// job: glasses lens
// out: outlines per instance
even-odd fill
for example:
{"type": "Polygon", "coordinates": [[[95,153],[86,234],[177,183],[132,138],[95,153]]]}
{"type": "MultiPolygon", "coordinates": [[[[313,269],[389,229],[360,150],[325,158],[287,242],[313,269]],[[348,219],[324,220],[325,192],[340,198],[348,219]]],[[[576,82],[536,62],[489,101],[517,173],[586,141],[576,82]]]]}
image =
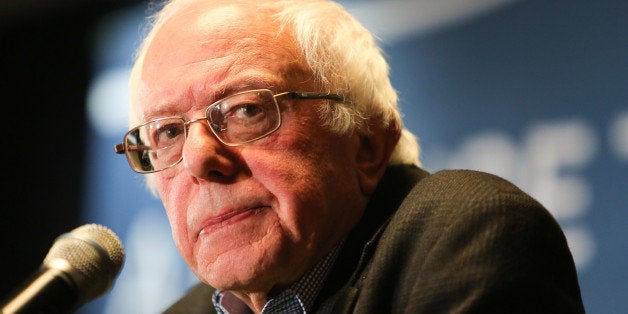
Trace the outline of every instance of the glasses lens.
{"type": "Polygon", "coordinates": [[[173,166],[181,160],[182,147],[185,141],[185,121],[179,118],[166,118],[164,119],[157,119],[135,128],[128,132],[125,138],[127,157],[131,166],[135,171],[144,173],[158,171],[173,166]]]}
{"type": "Polygon", "coordinates": [[[224,143],[233,145],[247,143],[264,137],[278,129],[281,123],[279,109],[273,93],[268,90],[255,90],[234,95],[224,99],[214,104],[208,108],[206,114],[214,132],[224,143]]]}

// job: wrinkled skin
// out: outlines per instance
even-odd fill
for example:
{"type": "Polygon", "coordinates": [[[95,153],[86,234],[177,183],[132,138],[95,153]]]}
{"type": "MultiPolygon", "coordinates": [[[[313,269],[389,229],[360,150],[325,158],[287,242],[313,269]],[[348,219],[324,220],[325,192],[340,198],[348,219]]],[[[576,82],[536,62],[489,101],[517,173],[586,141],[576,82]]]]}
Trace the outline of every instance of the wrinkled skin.
{"type": "MultiPolygon", "coordinates": [[[[323,100],[287,100],[281,102],[283,123],[279,131],[250,145],[231,147],[221,144],[214,136],[206,123],[196,122],[190,125],[189,134],[183,149],[183,161],[175,167],[153,174],[158,193],[166,209],[175,243],[186,262],[201,280],[219,289],[231,290],[257,312],[261,310],[269,292],[282,289],[295,281],[334,247],[358,221],[368,200],[384,170],[392,145],[383,140],[384,136],[336,135],[323,126],[317,108],[330,104],[323,100]]],[[[141,74],[131,82],[132,100],[141,121],[162,117],[178,115],[188,120],[203,116],[205,107],[221,98],[240,91],[267,87],[277,93],[288,91],[320,91],[312,81],[310,73],[289,32],[278,33],[275,25],[249,7],[230,6],[208,11],[194,4],[181,10],[165,23],[151,43],[141,65],[141,74]]]]}

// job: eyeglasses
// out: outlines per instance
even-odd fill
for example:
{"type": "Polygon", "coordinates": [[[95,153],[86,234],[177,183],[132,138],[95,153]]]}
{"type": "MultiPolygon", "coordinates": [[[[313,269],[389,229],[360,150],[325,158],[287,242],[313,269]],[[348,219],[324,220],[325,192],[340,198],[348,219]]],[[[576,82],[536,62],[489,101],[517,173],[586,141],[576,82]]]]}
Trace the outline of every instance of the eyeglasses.
{"type": "Polygon", "coordinates": [[[236,146],[250,143],[265,137],[278,130],[281,125],[281,116],[278,101],[286,98],[295,99],[326,99],[338,101],[344,101],[343,97],[336,94],[301,92],[287,92],[276,94],[266,89],[261,89],[237,93],[220,100],[208,106],[203,117],[186,121],[181,117],[171,117],[161,118],[149,121],[128,131],[125,135],[122,143],[115,145],[114,149],[117,154],[125,154],[132,169],[139,173],[150,173],[160,171],[171,167],[179,163],[182,159],[182,152],[190,123],[206,120],[213,133],[219,141],[228,146],[236,146]]]}

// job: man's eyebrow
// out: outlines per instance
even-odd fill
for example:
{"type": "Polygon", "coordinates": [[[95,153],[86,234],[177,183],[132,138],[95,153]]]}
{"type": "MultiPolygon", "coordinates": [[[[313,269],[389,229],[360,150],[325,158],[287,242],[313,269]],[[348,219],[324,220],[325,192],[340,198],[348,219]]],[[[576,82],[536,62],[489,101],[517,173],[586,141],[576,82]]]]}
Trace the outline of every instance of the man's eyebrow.
{"type": "Polygon", "coordinates": [[[236,93],[249,90],[260,89],[271,89],[276,88],[278,84],[266,78],[256,77],[247,77],[228,83],[222,88],[221,92],[216,95],[218,99],[220,99],[236,93]]]}
{"type": "Polygon", "coordinates": [[[180,114],[171,109],[177,104],[174,102],[166,101],[164,102],[150,104],[142,111],[140,119],[141,122],[145,122],[159,118],[173,116],[179,116],[180,114]]]}
{"type": "Polygon", "coordinates": [[[207,106],[228,96],[241,92],[258,89],[268,89],[275,92],[281,92],[275,90],[279,85],[276,81],[258,77],[246,77],[230,82],[226,83],[222,86],[213,89],[213,91],[204,95],[206,98],[205,103],[201,104],[195,104],[194,107],[200,107],[207,106]]]}
{"type": "MultiPolygon", "coordinates": [[[[263,89],[268,89],[275,92],[282,92],[275,90],[279,85],[275,81],[260,77],[256,77],[250,76],[222,84],[218,86],[207,86],[200,92],[188,92],[195,98],[194,102],[187,111],[201,110],[214,103],[231,95],[248,90],[263,89]]],[[[178,116],[185,117],[186,113],[174,110],[177,106],[177,101],[165,101],[163,102],[154,104],[150,106],[149,111],[143,113],[141,120],[144,122],[159,118],[171,116],[178,116]]]]}

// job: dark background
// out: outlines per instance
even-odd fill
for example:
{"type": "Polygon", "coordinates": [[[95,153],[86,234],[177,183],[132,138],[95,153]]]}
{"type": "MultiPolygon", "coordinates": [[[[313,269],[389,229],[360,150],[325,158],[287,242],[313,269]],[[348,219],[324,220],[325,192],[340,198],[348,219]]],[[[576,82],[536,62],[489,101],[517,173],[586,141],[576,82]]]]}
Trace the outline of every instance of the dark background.
{"type": "Polygon", "coordinates": [[[1,122],[2,128],[3,165],[2,206],[0,212],[0,295],[3,299],[21,282],[39,267],[55,238],[59,235],[76,227],[79,221],[83,181],[82,173],[85,142],[85,96],[91,74],[89,43],[93,23],[109,12],[133,4],[139,1],[3,0],[0,9],[0,64],[1,70],[0,87],[3,117],[1,122]]]}

